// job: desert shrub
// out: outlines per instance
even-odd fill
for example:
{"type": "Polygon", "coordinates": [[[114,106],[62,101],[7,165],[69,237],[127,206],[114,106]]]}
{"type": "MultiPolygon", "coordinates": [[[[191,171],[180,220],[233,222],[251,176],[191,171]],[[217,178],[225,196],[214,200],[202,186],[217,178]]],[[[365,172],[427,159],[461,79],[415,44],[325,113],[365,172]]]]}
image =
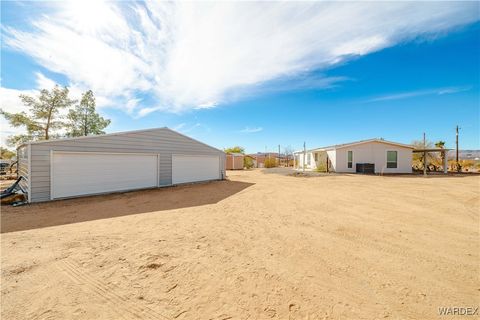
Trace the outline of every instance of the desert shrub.
{"type": "Polygon", "coordinates": [[[460,162],[462,166],[462,167],[467,168],[472,168],[474,166],[475,162],[474,160],[460,160],[460,162]]]}
{"type": "Polygon", "coordinates": [[[327,170],[326,163],[322,163],[318,164],[316,169],[314,170],[317,172],[323,172],[323,173],[327,172],[327,170]]]}
{"type": "Polygon", "coordinates": [[[472,170],[475,166],[475,161],[473,160],[459,160],[460,164],[463,171],[467,171],[467,172],[472,170]]]}
{"type": "Polygon", "coordinates": [[[272,168],[277,166],[277,162],[275,158],[266,158],[264,162],[264,167],[267,168],[272,168]]]}
{"type": "Polygon", "coordinates": [[[253,158],[248,157],[244,157],[244,168],[248,169],[253,168],[254,164],[253,160],[251,159],[253,158]]]}

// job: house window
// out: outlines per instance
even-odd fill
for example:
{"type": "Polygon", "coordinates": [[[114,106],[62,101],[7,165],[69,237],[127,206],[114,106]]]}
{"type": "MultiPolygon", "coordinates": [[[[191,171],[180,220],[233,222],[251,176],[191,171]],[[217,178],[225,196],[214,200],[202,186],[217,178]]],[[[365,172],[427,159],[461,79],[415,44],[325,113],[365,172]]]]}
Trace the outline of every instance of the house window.
{"type": "Polygon", "coordinates": [[[352,168],[353,166],[353,151],[348,151],[347,154],[347,166],[348,168],[352,168]]]}
{"type": "Polygon", "coordinates": [[[387,151],[387,168],[397,168],[397,151],[387,151]]]}
{"type": "Polygon", "coordinates": [[[315,160],[316,163],[318,160],[318,153],[316,153],[314,154],[315,160]]]}

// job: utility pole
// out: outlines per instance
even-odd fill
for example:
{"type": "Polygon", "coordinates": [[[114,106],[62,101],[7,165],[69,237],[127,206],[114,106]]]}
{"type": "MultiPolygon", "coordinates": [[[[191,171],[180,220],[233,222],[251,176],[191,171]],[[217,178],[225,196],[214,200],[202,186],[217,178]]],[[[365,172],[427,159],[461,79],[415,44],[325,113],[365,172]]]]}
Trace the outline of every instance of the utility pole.
{"type": "Polygon", "coordinates": [[[302,169],[303,167],[303,172],[305,172],[305,166],[306,150],[306,142],[304,142],[304,146],[302,147],[304,147],[303,158],[303,164],[302,169]]]}
{"type": "Polygon", "coordinates": [[[280,167],[280,145],[278,145],[278,164],[280,167]]]}
{"type": "Polygon", "coordinates": [[[456,129],[456,166],[457,172],[460,169],[459,164],[459,127],[457,124],[456,129]]]}
{"type": "Polygon", "coordinates": [[[427,175],[426,171],[427,165],[427,152],[425,151],[426,149],[426,136],[424,131],[423,136],[423,147],[424,151],[423,158],[423,173],[425,177],[427,175]]]}

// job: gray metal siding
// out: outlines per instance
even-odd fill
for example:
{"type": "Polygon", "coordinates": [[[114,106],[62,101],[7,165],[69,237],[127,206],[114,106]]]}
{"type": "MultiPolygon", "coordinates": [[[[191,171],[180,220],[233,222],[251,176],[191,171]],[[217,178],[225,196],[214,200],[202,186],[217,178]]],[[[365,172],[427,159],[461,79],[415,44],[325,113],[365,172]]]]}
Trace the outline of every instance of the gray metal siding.
{"type": "Polygon", "coordinates": [[[172,154],[160,154],[160,186],[167,186],[172,184],[172,154]]]}
{"type": "Polygon", "coordinates": [[[28,155],[28,147],[29,146],[25,145],[17,149],[18,169],[18,176],[24,176],[24,180],[23,178],[20,183],[21,187],[29,193],[28,178],[29,180],[28,155]]]}
{"type": "Polygon", "coordinates": [[[219,150],[184,136],[168,129],[163,128],[148,131],[125,133],[113,135],[99,136],[68,140],[51,141],[37,144],[31,144],[31,172],[30,176],[31,182],[31,202],[47,201],[50,200],[50,151],[104,152],[135,153],[151,153],[160,154],[160,176],[159,178],[160,186],[167,186],[172,184],[172,154],[199,154],[210,155],[215,154],[220,156],[220,164],[221,176],[224,177],[225,154],[219,150]]]}

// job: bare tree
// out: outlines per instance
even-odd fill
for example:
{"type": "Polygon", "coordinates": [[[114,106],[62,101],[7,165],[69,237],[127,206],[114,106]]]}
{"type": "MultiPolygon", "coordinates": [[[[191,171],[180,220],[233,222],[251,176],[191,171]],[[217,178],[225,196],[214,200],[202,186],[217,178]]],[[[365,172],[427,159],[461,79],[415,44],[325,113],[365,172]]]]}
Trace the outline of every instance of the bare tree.
{"type": "Polygon", "coordinates": [[[285,147],[283,151],[285,156],[286,161],[286,165],[288,168],[290,159],[293,159],[293,148],[289,145],[285,147]]]}

